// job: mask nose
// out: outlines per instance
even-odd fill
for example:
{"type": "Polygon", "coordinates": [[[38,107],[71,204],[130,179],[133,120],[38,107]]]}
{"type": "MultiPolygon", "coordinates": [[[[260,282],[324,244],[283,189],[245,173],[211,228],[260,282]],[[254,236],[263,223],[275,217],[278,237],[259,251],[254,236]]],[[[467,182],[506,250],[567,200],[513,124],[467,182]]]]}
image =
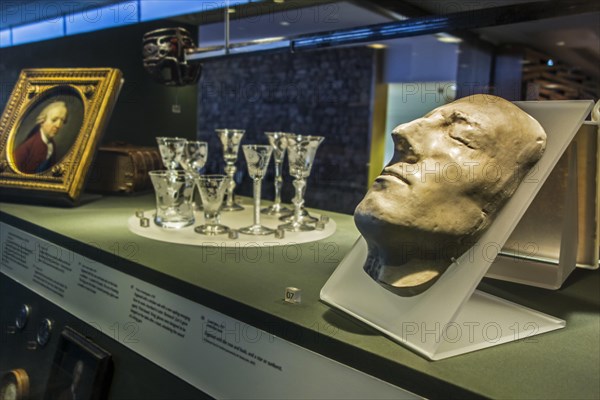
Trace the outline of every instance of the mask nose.
{"type": "Polygon", "coordinates": [[[400,125],[402,126],[396,128],[392,133],[392,137],[394,141],[395,150],[394,155],[390,163],[391,164],[401,162],[410,164],[414,164],[419,162],[420,158],[419,154],[414,144],[407,136],[405,130],[405,125],[400,125]]]}

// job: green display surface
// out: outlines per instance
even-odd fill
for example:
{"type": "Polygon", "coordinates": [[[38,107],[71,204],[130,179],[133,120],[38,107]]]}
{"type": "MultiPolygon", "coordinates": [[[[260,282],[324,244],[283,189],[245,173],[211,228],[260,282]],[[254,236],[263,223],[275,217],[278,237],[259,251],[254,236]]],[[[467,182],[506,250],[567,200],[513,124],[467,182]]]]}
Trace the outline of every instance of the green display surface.
{"type": "Polygon", "coordinates": [[[154,197],[149,195],[137,197],[109,197],[72,209],[65,209],[0,203],[1,220],[10,224],[144,280],[370,374],[426,397],[557,398],[600,398],[600,276],[597,271],[576,270],[558,292],[485,279],[478,289],[568,321],[565,329],[437,362],[429,362],[352,318],[332,309],[319,301],[319,291],[359,235],[350,216],[325,212],[339,224],[334,235],[320,242],[263,249],[253,246],[238,248],[209,248],[166,243],[140,237],[127,230],[127,219],[138,209],[152,209],[154,197]],[[288,285],[302,289],[302,303],[296,305],[283,302],[284,290],[288,285]]]}

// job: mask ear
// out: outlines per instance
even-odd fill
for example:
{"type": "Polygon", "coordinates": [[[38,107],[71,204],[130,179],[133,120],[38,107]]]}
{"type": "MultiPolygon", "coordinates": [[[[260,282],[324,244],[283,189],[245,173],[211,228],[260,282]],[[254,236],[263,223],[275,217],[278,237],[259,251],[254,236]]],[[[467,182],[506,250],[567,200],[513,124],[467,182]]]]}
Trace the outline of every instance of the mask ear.
{"type": "Polygon", "coordinates": [[[600,121],[600,100],[598,101],[597,101],[591,113],[591,117],[592,121],[596,121],[596,122],[600,121]]]}
{"type": "Polygon", "coordinates": [[[482,233],[488,228],[492,221],[489,215],[489,214],[482,210],[481,213],[481,220],[479,225],[474,233],[477,237],[482,233]]]}
{"type": "Polygon", "coordinates": [[[464,237],[459,240],[459,243],[464,245],[468,241],[472,242],[471,245],[474,245],[476,240],[480,237],[483,232],[488,228],[492,221],[491,216],[483,210],[481,210],[479,222],[475,227],[474,225],[473,231],[468,234],[464,237]]]}

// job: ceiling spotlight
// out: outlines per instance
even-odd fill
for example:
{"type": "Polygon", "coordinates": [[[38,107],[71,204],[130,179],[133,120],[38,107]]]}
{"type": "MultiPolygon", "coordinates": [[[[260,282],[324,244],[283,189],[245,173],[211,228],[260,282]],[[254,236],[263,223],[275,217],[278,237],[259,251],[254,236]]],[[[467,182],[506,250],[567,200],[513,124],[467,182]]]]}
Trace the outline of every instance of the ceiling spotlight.
{"type": "Polygon", "coordinates": [[[461,43],[462,39],[452,35],[450,35],[446,33],[439,33],[435,35],[437,39],[437,40],[443,43],[454,43],[452,44],[461,43]]]}
{"type": "Polygon", "coordinates": [[[282,26],[289,26],[290,24],[290,22],[286,21],[281,21],[279,24],[282,26]]]}
{"type": "Polygon", "coordinates": [[[563,41],[559,41],[555,43],[557,44],[555,45],[560,46],[565,46],[566,43],[563,41]]]}
{"type": "Polygon", "coordinates": [[[373,43],[375,44],[371,44],[367,45],[367,47],[375,49],[383,49],[387,48],[387,45],[378,43],[373,43]]]}
{"type": "Polygon", "coordinates": [[[285,2],[285,0],[273,0],[274,3],[276,3],[280,4],[285,2]]]}
{"type": "Polygon", "coordinates": [[[272,43],[274,42],[281,41],[285,39],[285,37],[281,36],[279,37],[272,37],[259,39],[253,40],[253,43],[260,44],[272,43]]]}

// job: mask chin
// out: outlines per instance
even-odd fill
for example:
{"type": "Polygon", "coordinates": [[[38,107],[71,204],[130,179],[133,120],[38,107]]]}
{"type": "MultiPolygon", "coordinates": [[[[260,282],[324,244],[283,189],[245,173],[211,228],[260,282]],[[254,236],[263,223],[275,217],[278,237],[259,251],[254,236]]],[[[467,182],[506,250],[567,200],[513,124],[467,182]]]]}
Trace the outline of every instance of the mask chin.
{"type": "Polygon", "coordinates": [[[364,270],[374,281],[387,290],[403,297],[411,297],[422,293],[431,287],[441,276],[452,263],[452,260],[440,260],[434,261],[423,259],[412,259],[402,265],[388,265],[383,262],[385,257],[381,255],[376,247],[369,246],[369,250],[367,259],[363,267],[364,270]]]}

